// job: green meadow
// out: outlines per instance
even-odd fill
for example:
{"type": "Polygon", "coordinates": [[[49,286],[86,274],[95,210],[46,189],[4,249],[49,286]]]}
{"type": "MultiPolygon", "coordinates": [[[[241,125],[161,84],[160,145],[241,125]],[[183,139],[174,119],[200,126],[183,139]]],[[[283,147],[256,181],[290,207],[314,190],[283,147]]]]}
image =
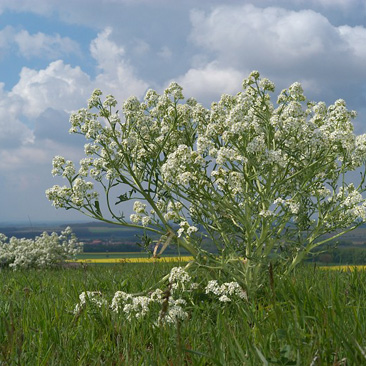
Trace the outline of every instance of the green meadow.
{"type": "MultiPolygon", "coordinates": [[[[255,365],[366,365],[366,272],[361,270],[345,271],[329,271],[310,265],[301,266],[284,281],[266,281],[253,298],[239,302],[223,304],[207,299],[205,293],[196,293],[193,304],[188,304],[189,318],[176,324],[162,325],[157,323],[155,318],[148,315],[140,321],[128,322],[123,312],[117,314],[110,311],[97,309],[76,315],[72,312],[82,291],[100,291],[111,298],[116,291],[121,290],[130,293],[138,293],[154,285],[173,265],[168,263],[148,264],[122,264],[114,265],[85,265],[75,268],[44,270],[13,271],[6,269],[0,270],[0,365],[255,365]]],[[[202,279],[208,274],[202,272],[202,279]]]]}

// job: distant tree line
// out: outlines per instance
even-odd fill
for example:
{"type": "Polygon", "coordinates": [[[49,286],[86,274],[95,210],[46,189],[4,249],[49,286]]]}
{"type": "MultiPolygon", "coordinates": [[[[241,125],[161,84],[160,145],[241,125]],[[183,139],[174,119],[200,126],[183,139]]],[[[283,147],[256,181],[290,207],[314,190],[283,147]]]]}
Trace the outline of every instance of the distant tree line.
{"type": "Polygon", "coordinates": [[[308,261],[324,263],[325,264],[345,264],[366,265],[366,243],[355,246],[350,242],[340,242],[337,247],[331,248],[326,249],[328,250],[321,249],[312,257],[308,259],[308,261]]]}
{"type": "Polygon", "coordinates": [[[96,244],[90,243],[85,243],[83,248],[84,248],[83,252],[137,252],[142,251],[141,247],[133,243],[100,243],[96,244]]]}

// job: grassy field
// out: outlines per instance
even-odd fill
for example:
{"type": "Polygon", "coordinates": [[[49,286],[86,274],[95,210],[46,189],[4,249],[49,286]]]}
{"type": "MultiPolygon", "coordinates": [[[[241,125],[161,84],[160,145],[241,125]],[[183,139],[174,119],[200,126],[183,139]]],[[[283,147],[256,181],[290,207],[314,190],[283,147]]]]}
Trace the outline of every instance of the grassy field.
{"type": "Polygon", "coordinates": [[[198,293],[192,304],[188,304],[189,318],[176,324],[159,326],[154,317],[146,317],[143,321],[127,322],[123,313],[117,314],[106,311],[94,311],[75,316],[73,310],[82,291],[100,291],[111,298],[116,290],[135,293],[145,290],[156,283],[173,265],[168,263],[150,264],[134,264],[125,263],[116,265],[89,265],[78,268],[50,270],[11,271],[6,269],[0,270],[0,365],[254,365],[366,365],[366,271],[328,271],[312,266],[304,266],[285,281],[276,280],[272,286],[264,285],[255,296],[239,303],[220,303],[208,299],[204,293],[198,293]]]}

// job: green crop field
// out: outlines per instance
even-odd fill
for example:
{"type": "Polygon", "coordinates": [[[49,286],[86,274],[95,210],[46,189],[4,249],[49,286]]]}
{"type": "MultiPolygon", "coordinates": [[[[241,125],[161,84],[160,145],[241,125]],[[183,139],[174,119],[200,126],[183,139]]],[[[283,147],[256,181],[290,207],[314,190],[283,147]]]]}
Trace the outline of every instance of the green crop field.
{"type": "MultiPolygon", "coordinates": [[[[154,285],[173,265],[165,263],[153,264],[123,264],[114,265],[87,265],[82,267],[53,270],[27,270],[13,271],[6,269],[0,270],[0,365],[254,365],[366,365],[366,272],[357,270],[351,271],[328,271],[312,266],[302,266],[285,281],[277,281],[271,285],[265,283],[255,296],[239,302],[222,304],[210,299],[203,292],[198,292],[186,306],[188,318],[175,324],[160,325],[154,315],[149,315],[140,320],[129,322],[124,312],[114,313],[107,309],[97,309],[75,315],[73,310],[82,291],[101,291],[109,300],[118,289],[130,293],[138,293],[154,285]]],[[[205,271],[201,278],[209,275],[205,271]]]]}

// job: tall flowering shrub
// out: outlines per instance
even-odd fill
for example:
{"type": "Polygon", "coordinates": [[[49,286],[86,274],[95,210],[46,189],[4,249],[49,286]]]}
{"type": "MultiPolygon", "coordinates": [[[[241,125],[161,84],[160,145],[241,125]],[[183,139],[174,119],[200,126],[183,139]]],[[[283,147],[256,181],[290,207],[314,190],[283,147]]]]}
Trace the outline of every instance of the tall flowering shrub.
{"type": "Polygon", "coordinates": [[[69,184],[65,186],[55,186],[45,192],[56,208],[75,209],[97,219],[127,226],[138,227],[161,235],[159,243],[162,252],[170,243],[175,243],[191,252],[199,265],[222,269],[242,276],[248,283],[256,269],[274,255],[288,262],[287,271],[291,270],[313,249],[331,238],[321,239],[324,234],[337,232],[333,237],[355,228],[366,220],[366,204],[363,198],[365,171],[357,184],[347,183],[345,173],[364,166],[366,155],[366,135],[354,136],[352,120],[356,113],[348,110],[342,99],[327,107],[323,102],[316,103],[307,100],[299,83],[295,83],[279,94],[276,106],[269,97],[275,88],[273,83],[255,71],[243,83],[243,90],[235,95],[224,95],[208,109],[193,99],[184,100],[181,87],[173,82],[162,95],[152,90],[148,91],[143,101],[131,96],[122,106],[122,115],[116,110],[117,102],[110,94],[102,101],[101,91],[95,90],[86,107],[71,115],[71,133],[83,134],[88,141],[85,147],[86,158],[82,159],[78,170],[71,161],[57,155],[53,161],[53,175],[63,176],[69,184]],[[204,252],[200,245],[202,236],[207,236],[215,243],[220,253],[219,258],[204,252]],[[120,205],[132,199],[134,212],[128,219],[123,214],[120,205]],[[95,191],[93,181],[99,183],[103,189],[103,198],[95,191]]]}
{"type": "Polygon", "coordinates": [[[57,266],[69,259],[75,258],[77,254],[82,251],[82,245],[73,233],[69,226],[59,235],[54,232],[50,235],[45,232],[40,236],[38,236],[34,239],[27,239],[23,238],[19,239],[15,237],[8,239],[4,234],[0,234],[0,265],[9,267],[15,270],[19,269],[38,268],[48,268],[57,266]]]}

